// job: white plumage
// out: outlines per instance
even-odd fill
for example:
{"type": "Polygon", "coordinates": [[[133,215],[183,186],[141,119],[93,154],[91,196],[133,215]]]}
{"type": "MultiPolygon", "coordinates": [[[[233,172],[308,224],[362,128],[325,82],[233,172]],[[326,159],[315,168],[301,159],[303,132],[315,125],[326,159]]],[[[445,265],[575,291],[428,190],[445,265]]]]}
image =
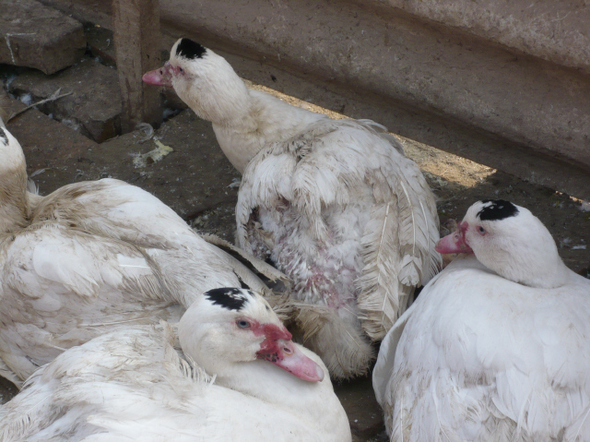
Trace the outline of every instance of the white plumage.
{"type": "Polygon", "coordinates": [[[265,93],[248,89],[224,58],[188,39],[181,39],[172,47],[170,60],[162,69],[144,74],[144,82],[174,87],[180,97],[201,117],[211,122],[222,150],[233,165],[243,174],[236,210],[238,245],[262,259],[269,259],[293,280],[295,287],[293,295],[300,303],[301,312],[294,325],[303,333],[303,342],[321,355],[333,375],[344,378],[366,372],[372,357],[371,340],[381,339],[407,305],[416,286],[426,283],[437,271],[440,257],[434,250],[438,234],[438,219],[434,199],[418,167],[403,155],[400,143],[380,125],[368,120],[334,120],[287,104],[265,93]]]}
{"type": "Polygon", "coordinates": [[[515,440],[519,441],[590,440],[590,281],[574,273],[563,264],[551,235],[538,219],[526,209],[504,201],[483,201],[472,205],[456,232],[442,239],[436,249],[444,253],[475,253],[455,260],[425,287],[417,300],[399,320],[384,339],[373,375],[375,393],[384,410],[388,432],[393,440],[416,441],[465,441],[515,440]]]}
{"type": "Polygon", "coordinates": [[[325,367],[317,355],[291,342],[289,333],[262,297],[250,291],[239,289],[217,289],[204,294],[188,309],[178,325],[178,337],[184,354],[175,350],[176,334],[169,325],[131,327],[123,333],[109,333],[65,352],[33,375],[19,394],[0,409],[0,439],[4,441],[117,441],[122,440],[161,441],[293,441],[344,442],[352,440],[346,415],[334,392],[328,376],[323,376],[325,367]],[[236,298],[241,305],[232,305],[236,298]]]}
{"type": "Polygon", "coordinates": [[[25,159],[18,141],[5,129],[0,128],[0,298],[0,373],[18,385],[38,367],[50,361],[65,349],[84,342],[111,329],[135,323],[157,323],[162,319],[176,319],[203,291],[217,287],[247,285],[259,291],[267,290],[262,282],[241,263],[201,238],[172,210],[155,197],[139,188],[114,179],[78,183],[65,186],[45,197],[26,192],[27,181],[25,159]]]}

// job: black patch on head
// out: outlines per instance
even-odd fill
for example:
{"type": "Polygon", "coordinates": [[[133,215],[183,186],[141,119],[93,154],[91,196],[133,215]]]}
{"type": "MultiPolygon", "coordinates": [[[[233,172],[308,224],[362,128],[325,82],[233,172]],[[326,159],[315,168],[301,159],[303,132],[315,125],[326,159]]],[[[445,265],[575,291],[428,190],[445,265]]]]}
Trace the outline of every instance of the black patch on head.
{"type": "Polygon", "coordinates": [[[205,52],[206,52],[206,48],[199,44],[187,38],[182,38],[176,49],[176,55],[184,57],[190,59],[202,58],[205,52]]]}
{"type": "Polygon", "coordinates": [[[481,209],[477,216],[481,221],[490,220],[499,220],[514,216],[516,216],[519,212],[518,208],[510,202],[505,200],[484,200],[481,202],[487,205],[481,209]]]}
{"type": "Polygon", "coordinates": [[[229,310],[234,310],[238,311],[242,309],[245,303],[248,302],[249,298],[244,292],[244,290],[236,288],[219,288],[210,290],[204,294],[213,304],[221,306],[229,310]]]}
{"type": "Polygon", "coordinates": [[[0,139],[3,143],[3,144],[7,145],[8,143],[8,138],[3,128],[0,128],[0,139]]]}

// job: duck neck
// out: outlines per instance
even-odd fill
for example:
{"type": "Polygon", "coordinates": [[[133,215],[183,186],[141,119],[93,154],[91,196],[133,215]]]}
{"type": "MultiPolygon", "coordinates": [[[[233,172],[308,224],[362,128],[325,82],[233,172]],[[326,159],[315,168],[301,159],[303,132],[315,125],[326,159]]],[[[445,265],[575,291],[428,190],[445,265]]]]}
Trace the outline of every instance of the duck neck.
{"type": "Polygon", "coordinates": [[[199,81],[181,76],[173,78],[172,85],[178,96],[201,118],[220,126],[235,125],[237,121],[241,121],[249,113],[250,101],[249,90],[243,81],[225,60],[215,54],[211,54],[219,67],[214,75],[201,77],[199,81]]]}
{"type": "Polygon", "coordinates": [[[494,259],[487,260],[478,258],[485,266],[491,269],[506,279],[531,287],[548,289],[560,287],[569,283],[575,273],[568,268],[563,262],[559,255],[554,241],[550,238],[551,242],[545,242],[542,248],[535,248],[535,250],[527,250],[526,253],[520,254],[512,250],[503,254],[497,252],[494,256],[494,259]]]}
{"type": "Polygon", "coordinates": [[[250,118],[243,124],[232,126],[213,124],[213,128],[216,138],[221,149],[228,160],[239,173],[243,174],[247,165],[254,156],[264,147],[263,140],[257,133],[254,122],[250,118]]]}
{"type": "Polygon", "coordinates": [[[234,364],[217,375],[215,383],[261,400],[276,407],[281,408],[299,417],[315,427],[320,428],[325,426],[328,433],[336,426],[338,422],[326,423],[332,413],[338,415],[335,411],[339,409],[341,405],[332,402],[336,401],[328,375],[321,382],[309,382],[302,380],[266,361],[257,360],[249,362],[234,364]]]}
{"type": "MultiPolygon", "coordinates": [[[[3,183],[0,187],[0,233],[8,233],[24,227],[28,224],[29,216],[29,211],[27,193],[26,191],[19,191],[15,188],[11,188],[3,183]]],[[[0,180],[3,180],[2,176],[0,176],[0,180]]]]}
{"type": "Polygon", "coordinates": [[[222,122],[213,122],[213,126],[219,145],[228,159],[241,174],[249,162],[258,152],[274,143],[286,141],[304,131],[313,123],[325,117],[289,104],[273,96],[261,91],[253,90],[248,90],[248,104],[240,112],[236,112],[233,117],[222,122]]]}
{"type": "Polygon", "coordinates": [[[27,178],[23,159],[23,163],[14,167],[8,168],[0,171],[0,233],[7,233],[22,228],[27,225],[30,215],[28,196],[26,188],[27,178]]]}
{"type": "Polygon", "coordinates": [[[201,93],[201,90],[194,90],[187,82],[180,82],[174,87],[180,98],[201,118],[212,123],[218,141],[224,153],[234,167],[242,173],[245,166],[249,161],[262,147],[258,141],[258,137],[251,136],[257,132],[257,122],[251,111],[252,104],[249,90],[240,78],[232,71],[224,84],[220,85],[219,82],[212,82],[203,87],[208,93],[201,93]]]}

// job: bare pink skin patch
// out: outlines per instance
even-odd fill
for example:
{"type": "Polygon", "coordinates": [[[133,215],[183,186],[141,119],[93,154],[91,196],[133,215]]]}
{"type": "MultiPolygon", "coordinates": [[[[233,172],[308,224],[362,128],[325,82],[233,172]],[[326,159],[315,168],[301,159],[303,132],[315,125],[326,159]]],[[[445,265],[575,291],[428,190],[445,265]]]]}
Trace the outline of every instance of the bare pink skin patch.
{"type": "Polygon", "coordinates": [[[155,85],[159,86],[172,87],[172,77],[175,71],[168,61],[161,68],[147,72],[142,77],[143,82],[147,84],[155,85]]]}

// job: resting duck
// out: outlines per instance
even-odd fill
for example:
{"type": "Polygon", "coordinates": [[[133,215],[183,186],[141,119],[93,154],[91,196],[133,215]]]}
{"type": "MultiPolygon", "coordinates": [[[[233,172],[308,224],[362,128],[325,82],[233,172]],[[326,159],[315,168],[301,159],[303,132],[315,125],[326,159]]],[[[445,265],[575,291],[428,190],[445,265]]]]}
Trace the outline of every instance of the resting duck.
{"type": "Polygon", "coordinates": [[[440,256],[434,251],[439,225],[434,198],[416,164],[403,155],[400,143],[381,126],[369,120],[335,120],[288,104],[266,93],[248,89],[225,59],[197,43],[183,37],[172,47],[170,60],[160,69],[146,73],[143,78],[146,83],[172,87],[198,116],[211,122],[221,148],[231,163],[243,174],[236,208],[237,245],[258,257],[271,262],[293,280],[293,296],[300,302],[301,312],[294,325],[302,332],[304,344],[319,354],[335,378],[346,378],[364,373],[373,357],[371,341],[381,339],[410,301],[415,287],[425,283],[438,271],[440,256]]]}
{"type": "Polygon", "coordinates": [[[203,292],[216,287],[243,285],[261,291],[268,290],[257,276],[237,260],[201,238],[172,210],[155,197],[139,188],[114,179],[77,183],[65,186],[45,197],[28,193],[25,159],[20,144],[5,128],[0,128],[0,322],[0,374],[18,385],[40,366],[50,361],[65,349],[82,343],[113,328],[126,326],[131,323],[158,323],[161,319],[174,320],[203,292]]]}
{"type": "Polygon", "coordinates": [[[33,375],[19,394],[0,409],[0,439],[4,441],[63,440],[220,441],[352,441],[347,415],[335,394],[323,363],[317,355],[291,341],[291,336],[262,296],[248,290],[228,288],[211,290],[198,298],[186,312],[178,324],[178,338],[184,355],[174,350],[175,334],[168,325],[131,327],[124,333],[109,333],[96,338],[81,346],[69,349],[33,375]]]}
{"type": "Polygon", "coordinates": [[[468,210],[457,231],[441,239],[436,248],[442,253],[465,253],[469,255],[455,260],[425,287],[416,301],[397,322],[383,341],[373,375],[373,385],[377,398],[384,410],[387,428],[392,440],[417,441],[430,440],[509,441],[590,440],[590,281],[568,269],[559,256],[554,240],[543,224],[527,209],[502,200],[476,202],[468,210]]]}

